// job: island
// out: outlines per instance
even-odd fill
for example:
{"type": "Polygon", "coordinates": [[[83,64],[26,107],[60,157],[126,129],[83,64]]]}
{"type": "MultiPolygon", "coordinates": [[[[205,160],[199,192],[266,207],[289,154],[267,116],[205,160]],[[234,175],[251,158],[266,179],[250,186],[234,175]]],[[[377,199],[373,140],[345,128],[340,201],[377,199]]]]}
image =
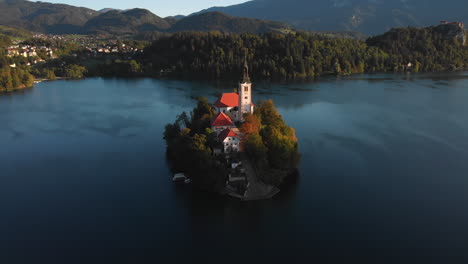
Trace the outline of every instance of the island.
{"type": "Polygon", "coordinates": [[[174,123],[166,125],[164,135],[167,145],[167,157],[174,173],[183,173],[188,176],[195,187],[204,190],[232,196],[246,201],[251,200],[269,199],[278,193],[282,184],[287,177],[296,173],[300,158],[298,140],[295,134],[295,130],[287,125],[271,100],[260,102],[255,106],[252,96],[252,83],[250,79],[247,59],[245,59],[241,81],[236,92],[222,94],[218,100],[212,104],[205,97],[199,98],[196,106],[190,114],[184,112],[178,115],[174,123]]]}

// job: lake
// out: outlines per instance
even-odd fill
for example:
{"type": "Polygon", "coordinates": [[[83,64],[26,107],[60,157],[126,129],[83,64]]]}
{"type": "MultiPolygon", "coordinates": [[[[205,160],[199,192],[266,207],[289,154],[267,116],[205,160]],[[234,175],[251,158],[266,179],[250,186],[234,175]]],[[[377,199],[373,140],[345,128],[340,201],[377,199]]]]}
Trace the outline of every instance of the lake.
{"type": "Polygon", "coordinates": [[[207,96],[213,103],[218,93],[232,91],[236,83],[210,83],[147,79],[89,79],[77,81],[42,82],[32,89],[0,96],[0,263],[159,263],[164,259],[172,261],[265,262],[348,263],[359,261],[367,263],[467,263],[468,252],[468,73],[445,73],[441,74],[400,75],[386,74],[323,78],[317,81],[289,83],[254,83],[254,100],[272,98],[288,124],[296,129],[302,156],[299,178],[290,183],[272,200],[246,203],[212,194],[196,192],[188,186],[173,186],[165,155],[165,143],[162,138],[163,127],[183,111],[190,111],[197,96],[207,96]]]}

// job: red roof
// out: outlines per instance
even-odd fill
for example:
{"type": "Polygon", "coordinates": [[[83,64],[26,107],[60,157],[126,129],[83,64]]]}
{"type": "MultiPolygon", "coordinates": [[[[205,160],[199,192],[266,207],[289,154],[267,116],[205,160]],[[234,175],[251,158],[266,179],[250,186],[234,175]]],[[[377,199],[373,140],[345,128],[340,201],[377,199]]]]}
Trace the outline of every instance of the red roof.
{"type": "Polygon", "coordinates": [[[230,117],[225,114],[221,112],[213,121],[212,124],[212,126],[234,126],[234,124],[230,117]]]}
{"type": "Polygon", "coordinates": [[[228,137],[235,137],[239,139],[240,139],[240,136],[230,129],[225,129],[225,130],[221,132],[219,136],[219,140],[222,142],[228,137]]]}
{"type": "Polygon", "coordinates": [[[219,100],[215,102],[215,106],[218,107],[237,107],[239,104],[239,95],[236,93],[224,93],[219,100]]]}

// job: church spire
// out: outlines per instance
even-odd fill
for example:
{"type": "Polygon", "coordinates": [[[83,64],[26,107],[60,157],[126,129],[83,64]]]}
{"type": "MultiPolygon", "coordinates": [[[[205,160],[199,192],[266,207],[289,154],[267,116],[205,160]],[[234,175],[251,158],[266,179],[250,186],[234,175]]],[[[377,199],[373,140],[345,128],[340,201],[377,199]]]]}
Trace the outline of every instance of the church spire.
{"type": "Polygon", "coordinates": [[[249,70],[249,69],[247,61],[247,53],[246,51],[244,61],[243,72],[242,83],[250,83],[249,70]]]}

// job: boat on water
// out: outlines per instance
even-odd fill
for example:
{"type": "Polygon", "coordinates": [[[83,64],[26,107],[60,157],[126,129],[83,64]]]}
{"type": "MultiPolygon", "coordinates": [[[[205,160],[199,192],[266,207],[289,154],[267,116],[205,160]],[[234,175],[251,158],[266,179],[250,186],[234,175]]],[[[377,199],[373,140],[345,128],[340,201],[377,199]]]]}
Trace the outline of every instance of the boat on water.
{"type": "Polygon", "coordinates": [[[172,179],[174,182],[179,183],[183,182],[183,183],[187,184],[191,183],[191,179],[187,178],[187,176],[183,173],[178,173],[174,175],[172,179]]]}

